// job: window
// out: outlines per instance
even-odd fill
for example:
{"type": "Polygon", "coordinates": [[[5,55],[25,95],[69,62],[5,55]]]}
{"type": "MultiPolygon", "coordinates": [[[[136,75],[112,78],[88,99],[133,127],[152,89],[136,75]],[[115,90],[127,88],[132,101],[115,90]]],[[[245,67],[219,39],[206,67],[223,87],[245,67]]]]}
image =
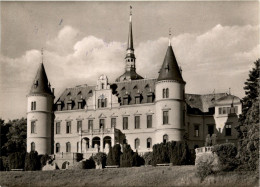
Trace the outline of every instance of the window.
{"type": "Polygon", "coordinates": [[[211,137],[213,133],[214,135],[214,125],[208,125],[208,135],[209,133],[211,137]]]}
{"type": "Polygon", "coordinates": [[[77,152],[81,152],[79,151],[80,149],[80,142],[77,142],[77,152]]]}
{"type": "Polygon", "coordinates": [[[166,88],[166,98],[169,98],[169,90],[170,89],[166,88]]]}
{"type": "Polygon", "coordinates": [[[58,143],[56,143],[56,153],[59,153],[60,151],[60,144],[58,143]]]}
{"type": "Polygon", "coordinates": [[[107,98],[103,99],[98,99],[98,108],[102,108],[107,107],[107,98]]]}
{"type": "Polygon", "coordinates": [[[235,106],[235,112],[237,115],[238,111],[238,106],[235,106]]]}
{"type": "Polygon", "coordinates": [[[231,123],[227,123],[225,126],[225,135],[227,136],[231,136],[231,123]]]}
{"type": "Polygon", "coordinates": [[[88,130],[93,130],[93,120],[88,120],[88,130]]]}
{"type": "Polygon", "coordinates": [[[166,96],[166,91],[167,90],[163,89],[162,96],[164,99],[166,96]]]}
{"type": "Polygon", "coordinates": [[[104,83],[101,83],[101,89],[104,89],[104,83]]]}
{"type": "Polygon", "coordinates": [[[154,95],[150,94],[148,95],[147,96],[147,103],[152,103],[153,101],[153,96],[154,95]]]}
{"type": "Polygon", "coordinates": [[[223,107],[223,114],[227,114],[227,108],[225,107],[223,107]]]}
{"type": "Polygon", "coordinates": [[[199,137],[199,125],[194,125],[194,133],[195,137],[199,137]]]}
{"type": "Polygon", "coordinates": [[[72,103],[67,103],[67,110],[72,110],[72,103]]]}
{"type": "Polygon", "coordinates": [[[71,152],[71,146],[70,142],[67,142],[66,145],[66,152],[71,152]]]}
{"type": "Polygon", "coordinates": [[[147,141],[147,148],[151,148],[152,143],[152,139],[150,138],[148,138],[147,141]]]}
{"type": "Polygon", "coordinates": [[[69,122],[66,122],[66,132],[67,134],[71,133],[71,121],[67,121],[69,122]]]}
{"type": "Polygon", "coordinates": [[[163,124],[168,124],[168,111],[163,111],[163,124]]]}
{"type": "Polygon", "coordinates": [[[61,104],[57,104],[57,110],[60,111],[62,110],[62,105],[61,104]]]}
{"type": "Polygon", "coordinates": [[[128,117],[123,117],[123,130],[129,129],[128,128],[128,117]]]}
{"type": "Polygon", "coordinates": [[[60,122],[56,122],[56,134],[60,134],[60,122]]]}
{"type": "Polygon", "coordinates": [[[31,144],[31,151],[35,151],[35,143],[33,141],[31,144]]]}
{"type": "Polygon", "coordinates": [[[219,114],[222,114],[222,108],[219,108],[219,114]]]}
{"type": "Polygon", "coordinates": [[[82,128],[82,121],[80,120],[81,121],[77,121],[77,132],[81,132],[80,131],[82,128]]]}
{"type": "Polygon", "coordinates": [[[128,97],[124,97],[123,100],[123,105],[128,105],[128,97]]]}
{"type": "Polygon", "coordinates": [[[140,145],[140,141],[137,137],[137,139],[135,139],[135,149],[138,149],[140,145]]]}
{"type": "Polygon", "coordinates": [[[147,115],[147,128],[152,128],[152,115],[147,115]]]}
{"type": "Polygon", "coordinates": [[[36,133],[36,122],[35,121],[31,121],[31,133],[36,133]]]}
{"type": "Polygon", "coordinates": [[[100,129],[104,129],[105,127],[105,120],[104,119],[100,119],[100,129]]]}
{"type": "Polygon", "coordinates": [[[83,109],[84,107],[83,106],[83,102],[78,102],[78,109],[83,109]]]}
{"type": "Polygon", "coordinates": [[[36,101],[32,101],[34,102],[31,102],[31,110],[36,110],[36,101]]]}
{"type": "Polygon", "coordinates": [[[139,129],[140,127],[140,116],[135,116],[135,129],[139,129]]]}
{"type": "Polygon", "coordinates": [[[163,136],[163,142],[165,145],[168,141],[168,135],[167,134],[163,136]]]}
{"type": "Polygon", "coordinates": [[[116,118],[111,118],[111,128],[116,127],[116,118]]]}
{"type": "Polygon", "coordinates": [[[135,104],[140,104],[140,96],[136,97],[135,98],[135,104]]]}

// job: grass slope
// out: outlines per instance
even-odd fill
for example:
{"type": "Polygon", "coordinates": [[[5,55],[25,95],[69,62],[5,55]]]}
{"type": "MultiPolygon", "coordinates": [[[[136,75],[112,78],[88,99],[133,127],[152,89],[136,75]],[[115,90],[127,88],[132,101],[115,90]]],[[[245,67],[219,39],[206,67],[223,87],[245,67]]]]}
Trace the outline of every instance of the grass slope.
{"type": "Polygon", "coordinates": [[[45,171],[26,171],[22,172],[18,171],[6,172],[0,172],[0,186],[203,186],[207,185],[214,186],[257,186],[257,177],[249,177],[252,175],[243,175],[236,173],[231,173],[214,176],[210,176],[201,183],[199,178],[195,177],[195,166],[174,166],[170,167],[148,167],[120,168],[97,170],[93,169],[87,170],[67,170],[45,171]]]}

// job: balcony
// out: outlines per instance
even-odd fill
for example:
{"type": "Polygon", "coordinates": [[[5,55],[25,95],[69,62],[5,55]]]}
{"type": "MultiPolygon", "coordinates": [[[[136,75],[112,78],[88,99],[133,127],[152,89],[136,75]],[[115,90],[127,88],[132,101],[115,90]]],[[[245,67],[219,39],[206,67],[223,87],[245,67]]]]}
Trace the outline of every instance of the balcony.
{"type": "Polygon", "coordinates": [[[115,128],[104,128],[106,129],[101,128],[99,129],[94,129],[82,130],[78,133],[81,135],[92,135],[107,134],[113,134],[115,132],[115,128]]]}

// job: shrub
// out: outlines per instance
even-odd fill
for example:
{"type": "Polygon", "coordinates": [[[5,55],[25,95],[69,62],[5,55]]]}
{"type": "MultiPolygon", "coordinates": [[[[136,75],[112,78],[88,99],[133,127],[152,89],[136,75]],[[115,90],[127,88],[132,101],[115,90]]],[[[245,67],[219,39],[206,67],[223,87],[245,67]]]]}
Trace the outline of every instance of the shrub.
{"type": "Polygon", "coordinates": [[[139,156],[138,152],[134,152],[132,158],[133,158],[133,162],[132,166],[139,166],[144,165],[144,159],[140,156],[139,156]]]}
{"type": "Polygon", "coordinates": [[[83,168],[86,169],[91,169],[95,168],[95,160],[94,162],[93,157],[91,157],[84,162],[85,163],[83,168]]]}
{"type": "Polygon", "coordinates": [[[51,157],[47,154],[43,155],[40,155],[41,168],[42,168],[46,165],[47,161],[51,159],[51,157]]]}
{"type": "Polygon", "coordinates": [[[143,156],[143,158],[146,166],[147,165],[151,165],[152,164],[152,160],[153,154],[152,152],[146,152],[143,156]]]}
{"type": "Polygon", "coordinates": [[[152,165],[155,166],[157,165],[155,164],[169,163],[170,160],[169,159],[168,149],[166,145],[167,144],[161,143],[160,144],[156,144],[153,146],[153,150],[152,165]]]}
{"type": "Polygon", "coordinates": [[[132,150],[130,145],[129,144],[125,144],[123,147],[123,153],[120,158],[120,167],[132,167],[133,165],[133,150],[132,150]]]}
{"type": "Polygon", "coordinates": [[[102,164],[102,168],[104,168],[106,164],[107,155],[106,154],[102,152],[98,152],[98,153],[94,155],[93,159],[98,165],[102,164]]]}
{"type": "Polygon", "coordinates": [[[206,162],[201,162],[197,165],[196,170],[196,176],[200,177],[201,180],[203,180],[208,176],[214,173],[213,171],[213,167],[212,163],[206,162]]]}
{"type": "Polygon", "coordinates": [[[37,151],[31,151],[31,152],[26,154],[25,163],[25,170],[28,171],[32,171],[39,170],[41,169],[41,165],[40,158],[38,155],[37,151]]]}
{"type": "Polygon", "coordinates": [[[11,153],[8,157],[9,169],[23,169],[25,165],[25,153],[15,152],[16,153],[11,153]]]}
{"type": "Polygon", "coordinates": [[[118,144],[117,144],[112,147],[110,147],[109,152],[107,158],[107,163],[105,164],[110,165],[120,165],[120,155],[122,154],[121,150],[121,146],[118,144]]]}
{"type": "Polygon", "coordinates": [[[213,148],[213,152],[216,153],[219,159],[220,169],[223,171],[231,171],[235,169],[238,165],[238,161],[236,157],[237,153],[237,149],[234,144],[230,143],[227,143],[223,144],[215,145],[213,148]]]}

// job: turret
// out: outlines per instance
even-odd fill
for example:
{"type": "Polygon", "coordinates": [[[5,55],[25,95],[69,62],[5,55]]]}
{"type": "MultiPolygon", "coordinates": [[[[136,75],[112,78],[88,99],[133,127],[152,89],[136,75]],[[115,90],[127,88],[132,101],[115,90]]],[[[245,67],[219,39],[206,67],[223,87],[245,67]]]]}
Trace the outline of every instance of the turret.
{"type": "Polygon", "coordinates": [[[36,75],[33,81],[30,92],[27,96],[27,102],[28,100],[27,109],[27,152],[36,151],[40,154],[53,154],[53,142],[54,144],[53,135],[53,119],[54,121],[53,108],[54,95],[51,90],[51,86],[48,80],[43,63],[41,62],[36,75]]]}
{"type": "Polygon", "coordinates": [[[184,96],[185,84],[186,84],[182,77],[181,72],[174,54],[171,44],[169,39],[169,45],[162,65],[159,74],[156,84],[155,88],[156,92],[156,110],[157,120],[156,143],[171,141],[180,141],[183,139],[184,129],[184,115],[185,117],[184,111],[185,101],[184,96]]]}
{"type": "Polygon", "coordinates": [[[136,60],[134,52],[133,38],[132,27],[132,10],[131,12],[132,7],[130,5],[130,14],[129,25],[129,29],[127,45],[125,61],[126,65],[125,66],[125,73],[121,75],[121,76],[116,79],[116,82],[126,81],[133,80],[143,79],[143,77],[142,77],[136,73],[136,68],[135,64],[136,60]]]}

